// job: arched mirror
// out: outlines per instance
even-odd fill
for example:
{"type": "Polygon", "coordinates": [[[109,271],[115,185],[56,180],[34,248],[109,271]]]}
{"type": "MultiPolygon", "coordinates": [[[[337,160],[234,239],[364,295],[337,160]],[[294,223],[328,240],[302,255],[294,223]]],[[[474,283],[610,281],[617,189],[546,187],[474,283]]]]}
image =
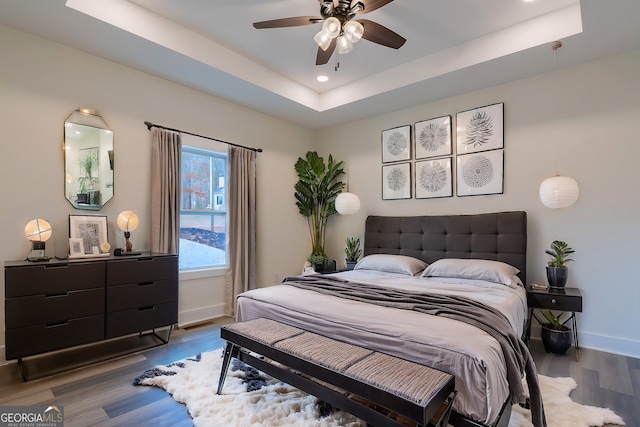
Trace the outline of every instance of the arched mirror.
{"type": "Polygon", "coordinates": [[[114,196],[114,175],[113,171],[114,161],[113,132],[102,118],[94,110],[86,109],[80,109],[75,111],[66,119],[64,129],[65,187],[65,197],[76,209],[98,210],[114,196]]]}

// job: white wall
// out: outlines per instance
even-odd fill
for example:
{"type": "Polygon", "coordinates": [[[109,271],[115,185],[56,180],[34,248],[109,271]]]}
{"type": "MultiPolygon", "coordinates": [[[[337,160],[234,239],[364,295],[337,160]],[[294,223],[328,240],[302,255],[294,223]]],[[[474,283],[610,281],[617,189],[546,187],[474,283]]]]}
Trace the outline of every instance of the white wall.
{"type": "MultiPolygon", "coordinates": [[[[47,256],[62,255],[67,252],[68,214],[107,214],[109,240],[113,248],[122,246],[123,237],[115,224],[117,214],[124,209],[134,210],[140,216],[141,226],[131,235],[135,250],[149,250],[149,227],[151,134],[142,122],[148,121],[248,146],[261,147],[265,151],[258,155],[258,237],[257,279],[260,284],[274,284],[274,271],[282,276],[299,272],[309,248],[306,223],[297,210],[293,196],[293,186],[297,178],[293,165],[298,157],[312,147],[315,137],[312,132],[228,102],[79,51],[0,25],[0,101],[0,121],[3,132],[0,141],[0,237],[0,261],[25,259],[31,246],[23,234],[24,225],[32,218],[41,217],[49,220],[53,228],[53,237],[47,244],[47,256]],[[64,119],[80,106],[95,109],[114,131],[115,160],[115,196],[100,212],[76,211],[64,197],[64,174],[62,144],[64,119]],[[283,242],[283,230],[287,230],[288,241],[283,242]]],[[[218,277],[180,282],[180,323],[195,321],[203,316],[223,314],[224,278],[218,277]]],[[[0,320],[0,345],[4,345],[4,320],[0,320]]],[[[0,289],[4,295],[4,275],[0,276],[0,289]]],[[[5,354],[0,349],[0,360],[5,354]]]]}
{"type": "Polygon", "coordinates": [[[546,248],[555,239],[567,241],[576,251],[570,267],[569,286],[580,287],[584,300],[583,314],[577,315],[580,345],[640,357],[640,276],[637,271],[640,260],[640,222],[640,192],[638,188],[640,149],[638,127],[640,116],[640,51],[542,75],[324,130],[317,139],[322,152],[347,161],[350,189],[361,198],[363,206],[356,215],[349,217],[332,216],[329,228],[328,255],[343,259],[344,237],[363,236],[363,221],[368,214],[390,215],[462,214],[509,210],[525,210],[528,214],[528,282],[545,282],[546,248]],[[450,114],[455,118],[456,112],[498,102],[505,103],[505,189],[503,195],[422,200],[385,201],[381,200],[381,169],[380,132],[385,129],[450,114]],[[551,210],[544,207],[538,199],[538,187],[542,180],[555,174],[557,165],[558,173],[576,178],[580,186],[580,197],[576,204],[566,209],[551,210]]]}

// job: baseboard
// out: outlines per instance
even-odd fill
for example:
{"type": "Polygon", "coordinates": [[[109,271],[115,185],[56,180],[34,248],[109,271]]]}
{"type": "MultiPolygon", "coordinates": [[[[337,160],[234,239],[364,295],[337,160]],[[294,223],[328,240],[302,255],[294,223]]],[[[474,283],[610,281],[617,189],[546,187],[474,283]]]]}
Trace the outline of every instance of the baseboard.
{"type": "Polygon", "coordinates": [[[583,347],[620,355],[640,359],[640,342],[619,338],[579,332],[580,347],[583,347]]]}
{"type": "Polygon", "coordinates": [[[178,327],[181,328],[187,327],[192,325],[205,322],[219,317],[226,316],[225,311],[225,304],[218,304],[220,305],[211,306],[193,310],[179,312],[178,319],[178,327]]]}
{"type": "Polygon", "coordinates": [[[4,366],[9,364],[12,363],[16,363],[16,360],[7,361],[4,356],[6,354],[5,349],[5,345],[1,345],[3,346],[0,346],[0,349],[2,356],[0,359],[0,366],[4,366]]]}
{"type": "MultiPolygon", "coordinates": [[[[640,358],[640,342],[625,339],[581,332],[579,329],[578,334],[579,344],[581,348],[586,348],[629,357],[640,358]]],[[[539,325],[533,325],[531,329],[531,337],[539,338],[541,329],[539,325]]]]}

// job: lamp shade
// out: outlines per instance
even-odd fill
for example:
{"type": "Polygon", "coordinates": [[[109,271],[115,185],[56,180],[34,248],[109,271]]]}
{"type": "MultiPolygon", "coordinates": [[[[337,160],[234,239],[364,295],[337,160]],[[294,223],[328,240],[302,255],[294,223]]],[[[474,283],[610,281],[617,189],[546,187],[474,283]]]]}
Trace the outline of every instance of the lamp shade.
{"type": "Polygon", "coordinates": [[[314,40],[323,51],[327,50],[331,43],[332,39],[325,30],[321,30],[315,35],[314,40]]]}
{"type": "Polygon", "coordinates": [[[29,241],[36,242],[45,242],[50,238],[52,234],[52,230],[50,224],[46,220],[42,219],[33,219],[27,223],[24,230],[25,236],[29,241]]]}
{"type": "Polygon", "coordinates": [[[117,220],[117,224],[119,228],[123,231],[128,232],[135,230],[139,224],[139,220],[137,214],[130,210],[126,210],[128,211],[123,211],[118,215],[117,220]]]}
{"type": "Polygon", "coordinates": [[[364,26],[360,23],[356,21],[349,21],[344,24],[343,29],[346,37],[353,43],[358,42],[361,38],[364,32],[364,26]]]}
{"type": "Polygon", "coordinates": [[[338,37],[337,42],[338,53],[341,54],[345,54],[349,52],[353,49],[353,44],[347,37],[343,35],[338,37]]]}
{"type": "Polygon", "coordinates": [[[555,176],[546,179],[542,182],[539,188],[539,195],[540,199],[545,206],[552,209],[564,208],[570,206],[575,203],[579,195],[579,188],[577,183],[574,178],[563,176],[555,176]]]}
{"type": "Polygon", "coordinates": [[[338,213],[342,215],[350,215],[355,213],[359,210],[360,206],[360,200],[357,195],[347,192],[341,192],[337,197],[335,201],[335,207],[338,213]]]}
{"type": "Polygon", "coordinates": [[[335,17],[330,17],[325,19],[323,23],[322,30],[326,32],[331,39],[336,38],[340,33],[341,28],[341,24],[339,20],[335,17]]]}

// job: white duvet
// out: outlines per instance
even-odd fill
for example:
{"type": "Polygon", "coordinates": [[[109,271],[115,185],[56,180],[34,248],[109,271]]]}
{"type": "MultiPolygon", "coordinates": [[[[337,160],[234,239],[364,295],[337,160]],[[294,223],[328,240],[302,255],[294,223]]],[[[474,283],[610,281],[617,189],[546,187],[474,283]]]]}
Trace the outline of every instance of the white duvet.
{"type": "MultiPolygon", "coordinates": [[[[238,322],[262,317],[276,320],[333,338],[407,359],[451,373],[455,376],[458,395],[454,404],[456,412],[486,424],[493,424],[509,394],[504,358],[498,342],[480,329],[462,322],[427,314],[359,302],[281,284],[242,293],[237,299],[238,322]]],[[[333,275],[348,280],[415,291],[464,296],[481,302],[502,312],[507,318],[518,336],[522,335],[526,317],[526,292],[522,286],[510,287],[500,284],[476,280],[443,278],[424,278],[367,270],[354,270],[333,275]]]]}

